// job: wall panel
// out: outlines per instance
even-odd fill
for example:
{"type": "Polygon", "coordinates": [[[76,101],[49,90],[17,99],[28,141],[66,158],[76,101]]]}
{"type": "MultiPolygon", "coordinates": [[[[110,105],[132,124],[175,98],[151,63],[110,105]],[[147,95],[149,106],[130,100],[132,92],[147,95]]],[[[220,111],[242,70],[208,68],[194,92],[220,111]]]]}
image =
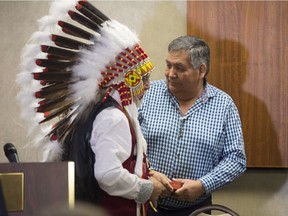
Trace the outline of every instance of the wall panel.
{"type": "Polygon", "coordinates": [[[208,75],[208,82],[222,89],[231,95],[235,102],[239,110],[242,121],[244,137],[248,163],[248,167],[288,167],[288,114],[287,110],[288,98],[288,68],[287,64],[288,54],[288,2],[282,1],[188,1],[187,6],[187,32],[201,37],[208,42],[211,48],[211,69],[208,75]]]}

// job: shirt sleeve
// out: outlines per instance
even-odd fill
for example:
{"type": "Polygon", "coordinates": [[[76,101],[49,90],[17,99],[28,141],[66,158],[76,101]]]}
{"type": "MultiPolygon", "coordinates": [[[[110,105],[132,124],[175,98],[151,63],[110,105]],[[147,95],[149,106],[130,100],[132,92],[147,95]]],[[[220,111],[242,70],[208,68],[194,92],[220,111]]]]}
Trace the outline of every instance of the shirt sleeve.
{"type": "Polygon", "coordinates": [[[151,181],[139,178],[137,175],[129,173],[129,171],[122,167],[122,163],[128,159],[131,153],[132,141],[128,120],[123,112],[118,109],[110,106],[109,108],[105,109],[99,113],[93,123],[93,128],[90,141],[92,149],[95,155],[94,173],[99,185],[102,190],[106,191],[109,195],[116,196],[120,196],[129,199],[133,199],[137,202],[144,202],[148,200],[153,190],[153,186],[151,181]]]}
{"type": "Polygon", "coordinates": [[[222,187],[227,183],[231,182],[242,174],[246,169],[246,157],[245,153],[243,136],[241,123],[238,111],[234,103],[232,102],[229,107],[227,113],[226,123],[224,127],[225,133],[225,142],[222,157],[220,163],[210,172],[206,175],[200,178],[200,182],[201,181],[206,191],[206,193],[210,193],[222,187]]]}

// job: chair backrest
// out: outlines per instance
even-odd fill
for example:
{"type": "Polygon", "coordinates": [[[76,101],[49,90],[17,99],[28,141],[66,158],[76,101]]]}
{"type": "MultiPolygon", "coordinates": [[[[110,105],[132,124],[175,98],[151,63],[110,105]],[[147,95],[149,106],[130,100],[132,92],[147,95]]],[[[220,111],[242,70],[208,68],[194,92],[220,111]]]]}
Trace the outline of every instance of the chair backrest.
{"type": "Polygon", "coordinates": [[[217,204],[212,204],[210,205],[204,206],[198,209],[189,215],[190,216],[197,216],[201,213],[205,212],[206,211],[210,211],[215,210],[225,213],[227,213],[232,216],[241,216],[233,210],[225,206],[217,204]]]}

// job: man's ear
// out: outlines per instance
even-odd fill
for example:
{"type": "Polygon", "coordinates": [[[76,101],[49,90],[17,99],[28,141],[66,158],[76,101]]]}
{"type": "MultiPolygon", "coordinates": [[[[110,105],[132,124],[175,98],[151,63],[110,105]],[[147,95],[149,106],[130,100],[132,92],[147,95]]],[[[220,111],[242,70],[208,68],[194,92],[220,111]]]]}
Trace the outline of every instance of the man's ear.
{"type": "Polygon", "coordinates": [[[200,75],[204,77],[205,77],[205,76],[207,72],[206,71],[207,67],[206,64],[202,63],[204,64],[201,64],[199,69],[200,71],[200,75]]]}

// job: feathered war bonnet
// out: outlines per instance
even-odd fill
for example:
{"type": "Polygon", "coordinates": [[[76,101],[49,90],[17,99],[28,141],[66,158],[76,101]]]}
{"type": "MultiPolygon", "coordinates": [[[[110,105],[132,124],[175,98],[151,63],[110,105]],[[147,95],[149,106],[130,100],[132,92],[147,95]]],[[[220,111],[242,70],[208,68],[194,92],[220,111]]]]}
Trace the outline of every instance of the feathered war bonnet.
{"type": "Polygon", "coordinates": [[[48,160],[58,160],[62,150],[60,146],[66,136],[73,128],[75,124],[83,115],[91,103],[94,104],[100,101],[104,102],[110,93],[115,90],[119,92],[122,105],[124,107],[136,102],[142,98],[144,91],[143,82],[154,68],[148,57],[140,46],[138,36],[120,23],[109,18],[87,1],[68,0],[70,1],[54,1],[51,5],[49,14],[38,21],[39,31],[35,32],[23,49],[21,60],[21,73],[18,74],[17,79],[21,89],[17,97],[20,102],[22,111],[21,115],[32,123],[29,134],[34,136],[32,143],[43,146],[53,153],[48,160]]]}

